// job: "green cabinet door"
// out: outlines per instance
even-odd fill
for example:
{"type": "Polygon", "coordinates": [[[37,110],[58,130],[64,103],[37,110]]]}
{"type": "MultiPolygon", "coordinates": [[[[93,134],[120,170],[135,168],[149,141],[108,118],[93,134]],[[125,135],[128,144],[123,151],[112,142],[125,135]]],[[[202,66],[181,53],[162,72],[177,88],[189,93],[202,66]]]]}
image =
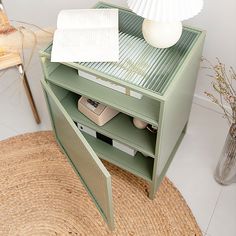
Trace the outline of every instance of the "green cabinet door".
{"type": "MultiPolygon", "coordinates": [[[[42,81],[43,86],[51,118],[52,124],[55,134],[57,140],[77,174],[78,174],[82,182],[86,188],[88,192],[94,201],[98,209],[104,218],[108,225],[110,229],[114,229],[113,209],[112,200],[111,177],[109,173],[91,147],[87,142],[82,134],[76,126],[73,121],[68,114],[46,82],[42,81]]],[[[81,206],[77,206],[78,208],[81,206]]]]}

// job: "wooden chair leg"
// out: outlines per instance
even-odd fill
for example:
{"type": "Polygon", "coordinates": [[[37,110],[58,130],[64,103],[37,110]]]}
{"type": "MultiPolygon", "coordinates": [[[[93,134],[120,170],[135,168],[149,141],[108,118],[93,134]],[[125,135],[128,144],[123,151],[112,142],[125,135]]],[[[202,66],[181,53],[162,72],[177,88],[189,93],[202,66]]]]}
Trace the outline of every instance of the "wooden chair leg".
{"type": "Polygon", "coordinates": [[[34,117],[37,124],[40,124],[40,119],[34,100],[32,94],[27,78],[26,73],[25,75],[23,67],[24,66],[20,65],[18,66],[17,66],[19,71],[22,76],[23,83],[26,94],[31,107],[32,112],[34,117]]]}

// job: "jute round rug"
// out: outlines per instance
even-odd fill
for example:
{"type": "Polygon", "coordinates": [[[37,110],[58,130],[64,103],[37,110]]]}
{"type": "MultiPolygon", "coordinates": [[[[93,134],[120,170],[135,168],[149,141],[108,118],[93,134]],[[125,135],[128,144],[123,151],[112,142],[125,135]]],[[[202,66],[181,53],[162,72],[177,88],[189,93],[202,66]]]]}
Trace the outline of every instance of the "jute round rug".
{"type": "Polygon", "coordinates": [[[140,179],[110,164],[105,163],[112,177],[113,198],[115,218],[115,228],[114,232],[110,232],[92,201],[57,145],[51,132],[38,132],[14,137],[4,141],[0,142],[0,236],[8,235],[12,236],[17,235],[23,236],[48,235],[99,235],[130,235],[162,236],[166,235],[171,236],[176,235],[185,236],[201,235],[201,232],[189,208],[179,192],[166,177],[157,193],[155,200],[150,200],[147,196],[147,184],[140,179]]]}

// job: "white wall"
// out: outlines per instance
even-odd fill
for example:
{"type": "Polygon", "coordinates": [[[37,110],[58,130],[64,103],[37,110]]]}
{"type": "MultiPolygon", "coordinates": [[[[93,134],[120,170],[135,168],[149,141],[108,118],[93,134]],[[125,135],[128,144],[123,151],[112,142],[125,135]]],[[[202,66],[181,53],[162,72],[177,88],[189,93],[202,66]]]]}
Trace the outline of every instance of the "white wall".
{"type": "MultiPolygon", "coordinates": [[[[185,24],[195,26],[206,30],[207,32],[203,56],[213,62],[215,62],[215,58],[218,57],[227,65],[232,65],[236,70],[236,25],[235,27],[236,19],[236,1],[234,0],[221,1],[211,0],[205,0],[204,7],[201,13],[197,16],[184,22],[185,24]]],[[[54,1],[42,0],[38,1],[26,0],[15,1],[11,0],[3,0],[6,9],[10,19],[14,19],[33,23],[42,26],[55,26],[58,12],[62,9],[79,8],[89,8],[97,2],[96,0],[58,0],[54,1]]],[[[209,78],[206,77],[206,71],[201,70],[199,74],[195,95],[204,98],[203,92],[209,88],[209,78]]],[[[125,0],[107,0],[105,1],[127,7],[127,4],[125,0]]]]}
{"type": "MultiPolygon", "coordinates": [[[[56,25],[57,14],[58,14],[60,10],[64,9],[83,8],[89,8],[96,4],[99,0],[58,0],[54,1],[42,0],[39,1],[25,0],[16,1],[12,0],[2,0],[5,7],[8,15],[11,20],[15,19],[34,23],[41,26],[45,26],[56,25]]],[[[110,3],[128,7],[125,0],[103,0],[104,2],[108,2],[110,3]]]]}
{"type": "MultiPolygon", "coordinates": [[[[186,24],[198,27],[206,30],[207,34],[203,54],[203,56],[212,62],[216,62],[216,56],[227,66],[233,66],[236,70],[236,1],[234,0],[221,1],[217,0],[204,0],[204,7],[201,13],[197,16],[189,20],[185,21],[186,24]]],[[[210,81],[206,74],[206,70],[201,69],[198,78],[196,90],[195,95],[205,98],[203,92],[209,88],[210,81]]]]}

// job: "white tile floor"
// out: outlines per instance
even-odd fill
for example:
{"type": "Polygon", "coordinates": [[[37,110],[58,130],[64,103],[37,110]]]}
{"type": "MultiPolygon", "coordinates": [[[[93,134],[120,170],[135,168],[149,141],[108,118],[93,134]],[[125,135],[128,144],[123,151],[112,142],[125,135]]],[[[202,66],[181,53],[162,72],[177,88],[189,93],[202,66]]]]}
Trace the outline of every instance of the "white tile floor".
{"type": "MultiPolygon", "coordinates": [[[[231,186],[223,187],[217,184],[213,178],[213,172],[225,139],[227,131],[227,125],[218,113],[195,104],[193,104],[188,130],[185,136],[168,171],[167,175],[174,183],[183,195],[192,211],[204,235],[211,236],[236,236],[236,184],[231,186]]],[[[19,134],[27,132],[33,132],[39,130],[50,129],[50,124],[41,88],[39,81],[42,76],[39,67],[37,59],[36,62],[31,64],[29,80],[40,114],[42,121],[42,125],[36,125],[35,123],[20,81],[17,76],[16,70],[10,70],[5,75],[0,77],[0,140],[19,134]]]]}

